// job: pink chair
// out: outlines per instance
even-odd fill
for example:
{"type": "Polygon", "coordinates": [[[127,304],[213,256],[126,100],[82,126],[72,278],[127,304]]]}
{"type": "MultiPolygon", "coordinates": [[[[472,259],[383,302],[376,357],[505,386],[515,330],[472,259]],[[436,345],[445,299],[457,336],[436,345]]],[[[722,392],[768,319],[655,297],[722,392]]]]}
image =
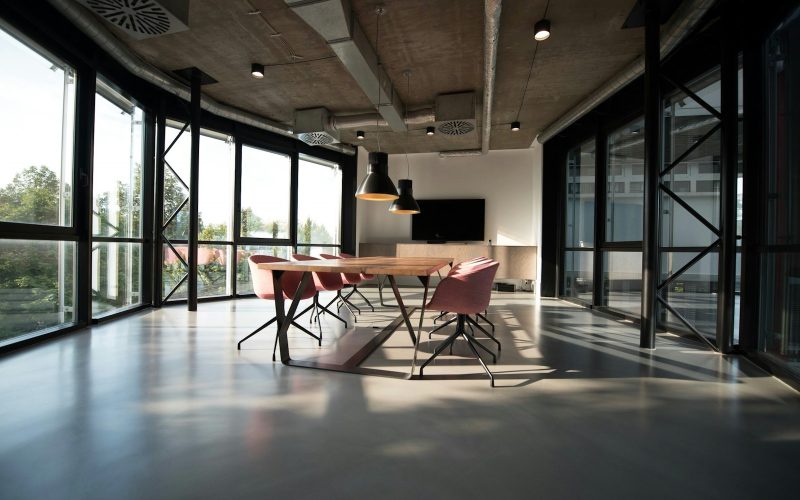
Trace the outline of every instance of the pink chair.
{"type": "MultiPolygon", "coordinates": [[[[347,321],[329,309],[332,304],[341,297],[341,291],[344,285],[343,284],[341,273],[329,272],[312,272],[316,292],[314,296],[312,319],[319,320],[319,315],[323,313],[328,313],[345,324],[345,328],[347,328],[347,321]],[[323,307],[319,301],[319,291],[337,291],[336,297],[323,307]]],[[[297,261],[319,260],[317,258],[301,254],[292,254],[292,258],[297,261]]]]}
{"type": "MultiPolygon", "coordinates": [[[[430,302],[426,305],[427,309],[451,312],[457,314],[457,324],[455,332],[435,348],[433,355],[420,366],[420,378],[422,378],[424,368],[459,337],[463,338],[489,376],[492,388],[494,385],[494,379],[493,375],[481,358],[476,348],[480,348],[491,355],[494,363],[496,363],[496,355],[474,338],[465,328],[465,324],[470,323],[477,326],[477,324],[470,316],[486,310],[490,301],[492,285],[499,263],[492,260],[487,260],[459,267],[439,283],[430,302]]],[[[490,337],[498,346],[498,353],[500,344],[496,339],[490,337]]]]}
{"type": "MultiPolygon", "coordinates": [[[[341,301],[341,303],[337,302],[337,309],[342,306],[346,307],[354,318],[356,316],[353,310],[354,309],[360,314],[361,312],[359,308],[349,300],[349,299],[357,289],[357,287],[363,280],[361,273],[341,273],[342,280],[344,286],[351,286],[352,290],[347,294],[343,296],[341,290],[337,292],[337,299],[341,301]]],[[[330,260],[335,259],[344,259],[344,257],[324,253],[319,255],[324,259],[330,260]]],[[[372,305],[367,301],[368,305],[372,305]]]]}
{"type": "MultiPolygon", "coordinates": [[[[361,273],[360,276],[361,280],[358,284],[354,284],[351,291],[344,297],[349,299],[354,293],[360,296],[363,301],[369,306],[372,312],[374,312],[374,308],[370,301],[358,290],[357,285],[364,281],[369,280],[375,278],[375,275],[366,273],[361,273]]],[[[339,257],[344,258],[355,258],[355,256],[350,254],[340,252],[339,257]]]]}
{"type": "MultiPolygon", "coordinates": [[[[275,300],[275,295],[272,271],[259,269],[257,264],[272,262],[285,262],[285,259],[266,255],[251,255],[248,260],[254,292],[260,299],[275,300]]],[[[302,278],[302,272],[284,272],[281,277],[281,285],[284,297],[291,300],[299,286],[302,278]]],[[[309,311],[313,306],[313,304],[300,313],[296,315],[291,324],[302,331],[318,340],[319,345],[321,345],[321,338],[298,324],[294,320],[309,311]]],[[[240,350],[242,343],[277,320],[277,315],[238,342],[236,349],[240,350]]],[[[309,281],[301,295],[300,300],[304,300],[315,296],[316,290],[313,283],[309,281]]],[[[276,335],[273,351],[273,361],[275,361],[275,355],[278,339],[276,335]]]]}
{"type": "MultiPolygon", "coordinates": [[[[481,256],[460,262],[451,267],[448,276],[455,274],[465,267],[479,264],[490,260],[489,258],[481,256]]],[[[484,314],[478,313],[475,316],[475,321],[476,327],[479,320],[482,320],[490,326],[493,333],[491,334],[479,325],[478,328],[491,338],[494,338],[495,326],[484,314]]],[[[429,332],[429,340],[433,333],[450,324],[456,321],[457,318],[454,318],[434,329],[429,332]]],[[[433,321],[434,325],[439,320],[443,319],[449,312],[447,311],[442,311],[433,321]]],[[[488,309],[483,312],[488,314],[488,309]]],[[[471,325],[469,329],[473,329],[471,325]]]]}

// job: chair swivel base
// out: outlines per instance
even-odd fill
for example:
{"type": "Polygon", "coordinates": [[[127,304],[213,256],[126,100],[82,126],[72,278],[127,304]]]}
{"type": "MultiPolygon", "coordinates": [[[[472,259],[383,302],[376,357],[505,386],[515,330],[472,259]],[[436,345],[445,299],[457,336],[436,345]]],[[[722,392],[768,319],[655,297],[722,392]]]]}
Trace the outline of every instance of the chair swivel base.
{"type": "Polygon", "coordinates": [[[460,337],[466,341],[468,346],[473,353],[484,370],[490,378],[490,386],[494,388],[494,376],[482,359],[476,347],[483,350],[492,356],[493,363],[496,364],[496,355],[480,343],[470,334],[465,330],[466,315],[459,314],[456,319],[457,323],[455,332],[437,346],[431,357],[420,366],[420,378],[424,378],[424,368],[432,361],[443,352],[445,348],[452,345],[455,340],[460,337]]]}

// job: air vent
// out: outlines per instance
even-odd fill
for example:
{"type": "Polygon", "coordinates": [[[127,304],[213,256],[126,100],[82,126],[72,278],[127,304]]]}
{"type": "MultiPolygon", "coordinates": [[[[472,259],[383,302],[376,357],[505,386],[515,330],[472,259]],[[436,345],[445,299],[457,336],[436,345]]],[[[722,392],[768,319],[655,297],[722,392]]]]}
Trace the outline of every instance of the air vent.
{"type": "Polygon", "coordinates": [[[438,126],[438,130],[445,135],[458,136],[467,134],[473,131],[475,127],[472,123],[462,120],[452,120],[441,124],[438,126]]]}
{"type": "Polygon", "coordinates": [[[136,39],[143,39],[188,30],[188,20],[189,0],[77,0],[99,16],[136,39]]]}
{"type": "Polygon", "coordinates": [[[320,107],[302,110],[295,110],[294,123],[294,132],[300,140],[310,145],[327,145],[339,142],[338,132],[331,125],[331,119],[329,111],[325,108],[320,107]]]}
{"type": "Polygon", "coordinates": [[[335,138],[325,132],[310,132],[308,133],[299,133],[298,138],[302,141],[310,145],[328,145],[337,142],[335,138]]]}
{"type": "Polygon", "coordinates": [[[467,134],[475,130],[476,108],[476,101],[474,92],[467,92],[463,93],[437,95],[435,103],[435,119],[438,131],[445,135],[454,136],[459,136],[467,134]]]}

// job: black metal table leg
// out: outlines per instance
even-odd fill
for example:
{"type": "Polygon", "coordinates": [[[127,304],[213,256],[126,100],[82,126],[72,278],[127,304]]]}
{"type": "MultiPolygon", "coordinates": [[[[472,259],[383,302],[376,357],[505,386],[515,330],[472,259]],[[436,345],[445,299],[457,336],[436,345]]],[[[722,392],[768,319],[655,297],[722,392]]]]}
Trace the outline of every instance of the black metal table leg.
{"type": "Polygon", "coordinates": [[[272,271],[275,304],[278,327],[277,337],[280,351],[281,362],[288,365],[291,360],[288,345],[287,331],[292,322],[303,292],[311,277],[311,272],[304,272],[299,285],[294,295],[293,300],[288,312],[285,311],[285,307],[282,287],[281,282],[282,271],[272,271]]]}
{"type": "MultiPolygon", "coordinates": [[[[393,276],[389,275],[389,279],[391,286],[405,323],[409,332],[413,344],[417,344],[417,340],[412,325],[395,280],[393,276]]],[[[426,288],[426,294],[427,292],[427,286],[426,288]]]]}
{"type": "Polygon", "coordinates": [[[420,317],[417,332],[417,338],[415,344],[410,375],[410,378],[413,378],[417,357],[420,339],[422,335],[422,330],[429,286],[430,276],[426,275],[424,276],[418,276],[418,278],[424,287],[423,299],[420,310],[420,317]]]}

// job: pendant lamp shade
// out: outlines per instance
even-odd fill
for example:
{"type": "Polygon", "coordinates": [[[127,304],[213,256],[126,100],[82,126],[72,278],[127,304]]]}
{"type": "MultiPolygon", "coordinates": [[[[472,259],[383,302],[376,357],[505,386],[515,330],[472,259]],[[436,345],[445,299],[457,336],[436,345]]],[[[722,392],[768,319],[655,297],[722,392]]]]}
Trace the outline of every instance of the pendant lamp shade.
{"type": "Polygon", "coordinates": [[[400,179],[398,182],[400,195],[398,199],[394,200],[390,206],[389,211],[396,214],[415,214],[420,213],[420,208],[417,202],[413,196],[413,188],[411,179],[400,179]]]}
{"type": "Polygon", "coordinates": [[[361,183],[355,195],[359,199],[374,201],[389,201],[397,199],[399,195],[391,179],[388,174],[388,157],[387,153],[381,152],[370,152],[368,156],[368,173],[361,183]]]}

